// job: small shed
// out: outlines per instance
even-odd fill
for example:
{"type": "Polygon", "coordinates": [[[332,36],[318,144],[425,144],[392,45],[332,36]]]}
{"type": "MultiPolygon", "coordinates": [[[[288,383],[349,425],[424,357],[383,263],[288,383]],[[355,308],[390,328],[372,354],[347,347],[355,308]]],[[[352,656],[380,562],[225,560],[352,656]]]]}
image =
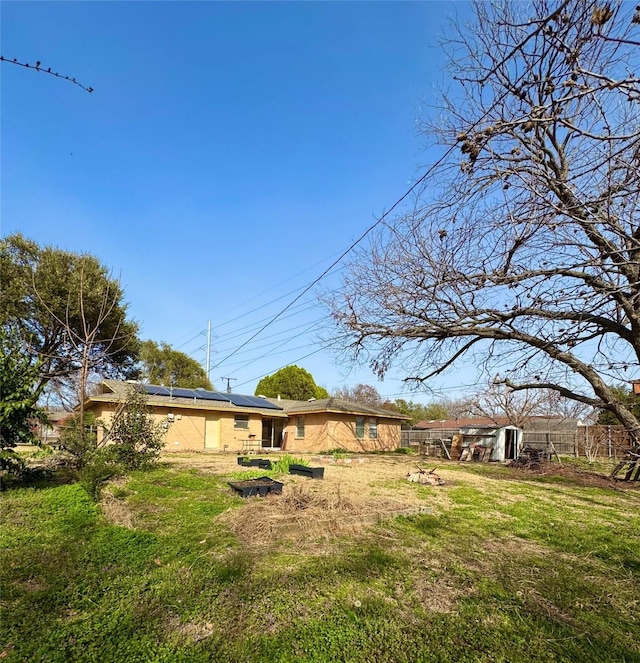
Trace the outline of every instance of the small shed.
{"type": "Polygon", "coordinates": [[[471,425],[461,427],[459,444],[460,452],[460,460],[501,461],[517,459],[521,449],[523,438],[523,429],[512,425],[471,425]]]}

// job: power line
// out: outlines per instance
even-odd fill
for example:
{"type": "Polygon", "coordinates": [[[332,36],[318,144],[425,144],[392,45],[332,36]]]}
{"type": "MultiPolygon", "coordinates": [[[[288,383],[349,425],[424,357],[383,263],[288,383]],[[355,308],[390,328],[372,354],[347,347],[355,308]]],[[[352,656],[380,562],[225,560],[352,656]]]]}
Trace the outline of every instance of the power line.
{"type": "Polygon", "coordinates": [[[0,61],[29,69],[36,72],[50,75],[67,81],[90,93],[91,93],[95,90],[90,86],[86,86],[78,81],[77,81],[75,77],[65,75],[52,71],[51,67],[44,68],[39,60],[34,64],[24,63],[17,60],[17,58],[10,59],[0,55],[0,61]]]}
{"type": "MultiPolygon", "coordinates": [[[[313,321],[304,327],[296,328],[294,334],[284,339],[279,338],[268,343],[258,346],[253,346],[252,349],[248,349],[237,353],[237,356],[257,351],[275,346],[281,348],[285,346],[290,342],[299,338],[308,331],[317,326],[317,321],[313,321]]],[[[250,359],[242,359],[236,363],[226,364],[228,366],[237,366],[241,364],[247,365],[266,356],[274,356],[282,352],[274,352],[269,351],[259,356],[254,356],[250,359]]],[[[317,343],[307,343],[306,345],[282,351],[286,352],[303,347],[309,347],[317,343]]]]}
{"type": "MultiPolygon", "coordinates": [[[[228,338],[232,338],[236,340],[242,331],[248,333],[261,325],[266,320],[270,320],[270,317],[265,317],[251,325],[249,325],[241,329],[237,328],[231,331],[215,337],[218,342],[226,340],[228,338]]],[[[301,302],[298,307],[294,307],[293,312],[288,316],[282,317],[281,320],[285,320],[291,317],[318,307],[317,303],[308,304],[307,302],[301,302]]]]}
{"type": "MultiPolygon", "coordinates": [[[[300,286],[261,305],[251,310],[243,312],[243,313],[233,318],[217,324],[218,329],[235,321],[243,318],[256,312],[301,290],[305,286],[300,286]]],[[[274,286],[263,292],[269,292],[279,286],[292,280],[299,275],[326,261],[329,258],[325,258],[314,265],[307,268],[274,286]]],[[[258,295],[247,301],[253,301],[262,295],[258,295]]],[[[235,310],[237,309],[242,305],[238,305],[228,310],[235,310]]]]}
{"type": "Polygon", "coordinates": [[[206,332],[204,330],[200,330],[192,337],[180,345],[175,347],[176,351],[182,348],[206,332]]]}
{"type": "Polygon", "coordinates": [[[336,260],[315,279],[303,289],[301,293],[297,296],[278,313],[249,338],[214,366],[215,369],[222,364],[253,340],[268,327],[272,324],[323,278],[374,229],[384,221],[390,213],[394,211],[419,185],[423,183],[432,172],[457,148],[453,145],[442,155],[440,159],[427,169],[425,173],[399,198],[392,205],[375,223],[370,226],[345,250],[340,255],[336,260]]]}
{"type": "MultiPolygon", "coordinates": [[[[227,364],[228,367],[238,367],[234,370],[239,371],[256,362],[267,357],[270,358],[295,351],[312,347],[317,347],[317,343],[307,343],[302,345],[301,345],[276,352],[269,351],[261,355],[248,360],[244,360],[240,362],[236,363],[227,364]]],[[[327,346],[323,346],[319,349],[327,349],[327,346]]]]}
{"type": "MultiPolygon", "coordinates": [[[[264,336],[262,340],[275,339],[277,340],[270,343],[276,342],[285,335],[294,332],[300,334],[309,329],[320,325],[326,319],[321,317],[319,318],[315,317],[305,322],[294,321],[293,325],[288,325],[284,328],[280,329],[276,332],[264,336]]],[[[240,351],[235,354],[245,353],[252,350],[246,350],[240,351]]],[[[264,347],[270,344],[264,344],[260,346],[251,346],[254,347],[264,347]]],[[[236,343],[239,339],[237,333],[235,336],[236,343]]],[[[217,352],[221,353],[227,350],[220,350],[217,352]]],[[[285,317],[280,320],[283,321],[285,317]]]]}
{"type": "Polygon", "coordinates": [[[296,359],[276,369],[256,377],[250,379],[237,385],[238,387],[243,386],[252,382],[256,380],[259,380],[288,366],[292,364],[300,361],[320,352],[326,348],[322,347],[314,351],[296,359]]]}

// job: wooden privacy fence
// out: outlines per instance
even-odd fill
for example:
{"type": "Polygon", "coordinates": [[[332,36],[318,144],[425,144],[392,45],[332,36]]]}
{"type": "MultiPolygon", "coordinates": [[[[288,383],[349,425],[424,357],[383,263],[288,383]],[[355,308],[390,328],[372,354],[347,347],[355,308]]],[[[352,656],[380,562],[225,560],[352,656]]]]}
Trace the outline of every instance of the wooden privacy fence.
{"type": "Polygon", "coordinates": [[[450,458],[451,441],[454,435],[460,434],[458,429],[436,429],[432,430],[402,430],[400,446],[403,447],[418,448],[421,454],[429,456],[450,458]]]}
{"type": "Polygon", "coordinates": [[[459,433],[459,429],[440,429],[418,430],[401,430],[401,446],[406,447],[417,446],[431,440],[446,439],[451,439],[453,435],[459,433]]]}
{"type": "MultiPolygon", "coordinates": [[[[605,457],[623,459],[632,447],[630,432],[620,426],[608,426],[592,425],[590,426],[578,426],[574,431],[523,431],[522,448],[528,446],[563,455],[581,456],[592,460],[598,457],[605,457]]],[[[401,447],[421,447],[428,455],[440,455],[441,439],[445,440],[446,445],[450,448],[450,440],[459,433],[459,429],[432,429],[428,430],[401,430],[401,447]]]]}

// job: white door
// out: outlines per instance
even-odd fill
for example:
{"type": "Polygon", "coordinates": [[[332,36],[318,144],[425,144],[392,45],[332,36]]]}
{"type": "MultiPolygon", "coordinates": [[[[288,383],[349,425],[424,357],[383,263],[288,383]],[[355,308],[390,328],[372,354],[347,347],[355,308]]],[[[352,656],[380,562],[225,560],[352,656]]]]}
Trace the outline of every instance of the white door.
{"type": "Polygon", "coordinates": [[[207,416],[205,423],[205,449],[219,449],[220,441],[220,422],[219,417],[207,416]]]}

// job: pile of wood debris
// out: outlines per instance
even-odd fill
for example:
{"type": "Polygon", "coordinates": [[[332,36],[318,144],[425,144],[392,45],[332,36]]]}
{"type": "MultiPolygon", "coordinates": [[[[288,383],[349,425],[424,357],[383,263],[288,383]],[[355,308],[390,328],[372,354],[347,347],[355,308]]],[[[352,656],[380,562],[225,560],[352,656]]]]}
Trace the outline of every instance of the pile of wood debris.
{"type": "Polygon", "coordinates": [[[435,469],[428,471],[419,467],[418,466],[417,471],[408,473],[406,477],[409,482],[414,482],[425,485],[445,485],[445,480],[435,473],[435,469]]]}
{"type": "Polygon", "coordinates": [[[530,469],[538,469],[543,463],[547,463],[551,460],[548,452],[542,449],[537,449],[527,445],[521,452],[517,459],[509,463],[509,467],[516,467],[530,469]]]}

